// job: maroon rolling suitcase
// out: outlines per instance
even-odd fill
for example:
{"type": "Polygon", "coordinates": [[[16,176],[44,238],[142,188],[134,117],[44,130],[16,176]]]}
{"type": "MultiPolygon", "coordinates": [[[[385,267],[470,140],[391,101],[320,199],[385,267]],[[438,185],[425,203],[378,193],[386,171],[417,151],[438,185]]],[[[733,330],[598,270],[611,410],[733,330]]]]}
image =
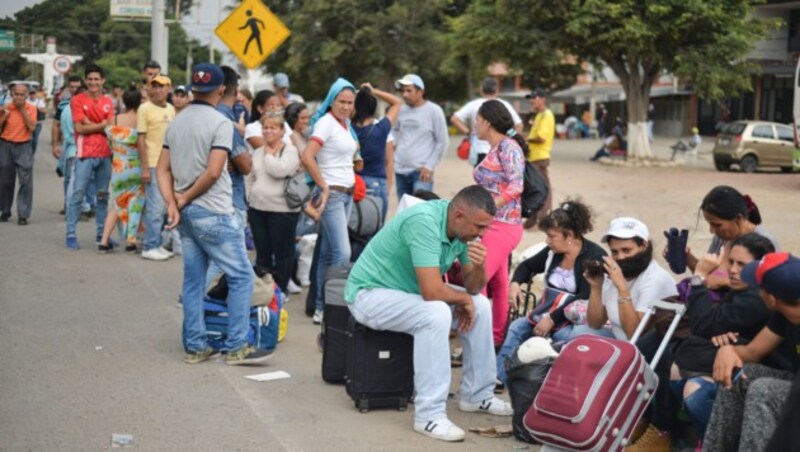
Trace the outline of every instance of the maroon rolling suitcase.
{"type": "Polygon", "coordinates": [[[534,438],[544,444],[558,448],[579,451],[620,451],[627,445],[632,432],[645,410],[658,385],[658,378],[654,370],[685,309],[684,305],[657,301],[645,315],[630,342],[587,335],[577,337],[564,346],[554,363],[534,401],[524,418],[524,425],[534,438]],[[638,339],[656,308],[671,310],[676,314],[652,362],[648,365],[634,344],[638,339]]]}

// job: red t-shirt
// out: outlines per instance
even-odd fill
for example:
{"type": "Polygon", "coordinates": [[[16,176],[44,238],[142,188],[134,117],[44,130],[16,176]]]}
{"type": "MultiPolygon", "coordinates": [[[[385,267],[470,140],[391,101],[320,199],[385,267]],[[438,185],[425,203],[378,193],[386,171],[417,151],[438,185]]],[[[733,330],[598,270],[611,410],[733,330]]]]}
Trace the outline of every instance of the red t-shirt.
{"type": "MultiPolygon", "coordinates": [[[[89,122],[98,124],[106,120],[112,120],[114,113],[112,100],[103,94],[98,98],[89,97],[87,93],[82,93],[73,97],[70,103],[73,122],[77,124],[83,122],[85,117],[89,122]]],[[[79,134],[76,127],[75,136],[76,146],[77,148],[76,157],[81,158],[104,158],[111,157],[111,151],[105,131],[88,134],[79,134]]]]}

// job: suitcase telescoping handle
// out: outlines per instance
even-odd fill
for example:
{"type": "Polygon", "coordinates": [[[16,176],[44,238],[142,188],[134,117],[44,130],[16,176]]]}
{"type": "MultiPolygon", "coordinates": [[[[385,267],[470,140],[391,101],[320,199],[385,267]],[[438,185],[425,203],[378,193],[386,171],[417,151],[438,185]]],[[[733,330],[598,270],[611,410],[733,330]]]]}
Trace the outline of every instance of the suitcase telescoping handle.
{"type": "Polygon", "coordinates": [[[630,341],[633,345],[637,342],[645,328],[649,322],[651,316],[655,313],[657,309],[661,309],[675,312],[675,315],[670,325],[661,342],[655,355],[650,363],[650,368],[654,370],[675,331],[681,318],[686,310],[686,306],[682,304],[663,301],[655,301],[645,313],[630,341]]]}

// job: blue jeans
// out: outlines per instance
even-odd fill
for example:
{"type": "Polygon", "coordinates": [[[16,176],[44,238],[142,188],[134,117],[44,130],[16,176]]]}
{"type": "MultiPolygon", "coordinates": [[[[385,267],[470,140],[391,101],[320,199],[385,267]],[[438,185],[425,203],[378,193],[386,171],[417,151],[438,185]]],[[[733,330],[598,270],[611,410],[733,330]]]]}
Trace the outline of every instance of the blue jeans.
{"type": "Polygon", "coordinates": [[[697,431],[698,438],[704,438],[705,434],[711,415],[718,388],[716,384],[701,377],[693,377],[688,379],[674,380],[670,382],[673,390],[678,398],[683,400],[683,405],[685,409],[690,416],[697,431]],[[689,382],[695,383],[700,386],[696,391],[692,393],[687,397],[683,397],[685,384],[689,382]]]}
{"type": "MultiPolygon", "coordinates": [[[[73,180],[72,175],[75,158],[71,157],[67,159],[64,159],[64,205],[65,209],[69,202],[71,191],[73,187],[72,180],[73,180]]],[[[87,188],[86,193],[80,211],[85,213],[90,211],[94,202],[95,190],[93,181],[87,188]],[[92,199],[92,204],[89,203],[90,196],[92,199]]]]}
{"type": "Polygon", "coordinates": [[[503,344],[497,354],[496,360],[497,378],[505,384],[507,380],[507,375],[504,366],[505,359],[511,355],[517,347],[533,335],[533,327],[525,316],[512,322],[509,326],[507,334],[503,344]]]}
{"type": "Polygon", "coordinates": [[[182,209],[180,221],[178,226],[182,243],[184,274],[182,297],[184,317],[183,331],[187,352],[195,352],[205,350],[207,345],[203,306],[203,299],[205,294],[206,272],[210,261],[219,266],[225,274],[228,282],[229,292],[227,301],[229,322],[225,348],[230,351],[238,350],[246,344],[254,274],[245,249],[243,230],[236,216],[213,213],[199,206],[190,204],[182,209]]]}
{"type": "Polygon", "coordinates": [[[146,251],[160,247],[162,243],[162,229],[164,225],[166,210],[166,206],[158,188],[155,168],[149,168],[151,179],[145,186],[146,199],[144,216],[145,224],[143,250],[146,251]]]}
{"type": "MultiPolygon", "coordinates": [[[[533,336],[533,327],[528,320],[526,316],[516,320],[509,325],[508,332],[504,342],[497,354],[497,362],[496,362],[498,378],[505,384],[507,377],[504,366],[505,358],[509,357],[518,346],[533,336]]],[[[597,329],[593,329],[587,325],[577,325],[569,324],[552,334],[553,342],[567,342],[582,334],[591,334],[610,338],[614,338],[613,334],[610,329],[605,328],[597,329]]]]}
{"type": "MultiPolygon", "coordinates": [[[[212,281],[224,272],[219,265],[212,261],[211,261],[208,267],[206,274],[206,279],[205,286],[207,290],[212,281]]],[[[234,207],[234,214],[239,224],[243,234],[247,223],[247,212],[238,208],[234,207]]]]}
{"type": "Polygon", "coordinates": [[[395,173],[397,190],[398,200],[402,199],[403,194],[413,195],[414,191],[421,190],[433,191],[433,182],[423,182],[419,181],[420,173],[419,169],[412,172],[404,175],[404,174],[395,173]]]}
{"type": "Polygon", "coordinates": [[[42,121],[38,121],[33,134],[32,139],[32,146],[34,155],[36,151],[39,138],[43,125],[42,121]]]}
{"type": "Polygon", "coordinates": [[[107,213],[109,193],[108,189],[112,171],[111,158],[88,158],[80,159],[76,158],[73,164],[71,179],[72,188],[67,205],[67,214],[66,237],[76,237],[76,230],[78,219],[86,192],[91,182],[97,187],[96,198],[96,223],[97,229],[96,236],[99,240],[102,234],[107,213]]]}
{"type": "Polygon", "coordinates": [[[368,195],[380,198],[382,201],[382,223],[385,222],[388,206],[387,182],[386,178],[373,177],[369,176],[361,176],[366,185],[366,190],[368,195]]]}
{"type": "Polygon", "coordinates": [[[570,324],[551,334],[552,335],[553,342],[568,342],[580,335],[588,334],[603,337],[614,339],[613,332],[608,328],[594,329],[587,325],[579,325],[570,324]]]}
{"type": "Polygon", "coordinates": [[[350,261],[351,250],[348,232],[348,221],[352,205],[352,197],[348,194],[335,191],[331,191],[327,203],[320,219],[320,231],[317,245],[320,249],[319,260],[316,277],[317,290],[316,295],[316,310],[323,310],[323,284],[325,272],[329,266],[345,264],[350,261]]]}

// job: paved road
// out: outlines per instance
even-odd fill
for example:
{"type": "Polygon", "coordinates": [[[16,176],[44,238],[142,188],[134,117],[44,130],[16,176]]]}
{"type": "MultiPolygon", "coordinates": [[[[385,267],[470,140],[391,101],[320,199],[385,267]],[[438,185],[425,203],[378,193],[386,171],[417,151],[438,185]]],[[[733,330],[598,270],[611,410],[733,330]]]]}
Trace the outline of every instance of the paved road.
{"type": "MultiPolygon", "coordinates": [[[[109,449],[111,433],[132,433],[137,449],[152,451],[197,451],[438,450],[510,450],[524,446],[511,439],[485,439],[469,433],[463,445],[435,442],[411,431],[413,412],[380,411],[359,415],[341,387],[325,384],[319,376],[320,358],[314,340],[318,330],[302,312],[301,295],[287,305],[291,317],[288,337],[267,367],[250,369],[209,362],[195,366],[183,365],[180,329],[182,314],[175,304],[182,276],[180,259],[155,263],[122,253],[99,255],[94,251],[94,224],[79,223],[79,239],[84,248],[77,252],[64,248],[64,219],[57,213],[61,207],[61,182],[54,173],[46,125],[36,163],[34,212],[29,226],[21,227],[12,222],[0,224],[0,343],[0,360],[5,364],[0,371],[0,450],[73,451],[109,449]],[[288,370],[292,379],[258,384],[242,376],[272,370],[288,370]]],[[[598,241],[611,217],[636,214],[650,226],[657,251],[665,244],[658,231],[670,226],[689,227],[692,249],[703,250],[711,237],[697,210],[703,195],[716,184],[727,183],[755,196],[768,228],[786,249],[798,252],[800,240],[796,233],[800,211],[785,208],[797,204],[800,175],[715,173],[709,160],[710,139],[704,145],[699,162],[688,167],[631,169],[600,166],[587,161],[599,144],[598,140],[555,142],[552,173],[557,201],[578,194],[593,207],[597,216],[591,239],[598,241]]],[[[471,181],[471,169],[450,153],[436,173],[436,192],[449,198],[471,181]]],[[[496,417],[458,413],[455,401],[449,403],[449,413],[461,427],[485,427],[501,423],[496,417]]],[[[527,231],[519,249],[545,239],[541,233],[527,231]]],[[[669,140],[655,140],[658,155],[667,155],[669,140]]]]}
{"type": "MultiPolygon", "coordinates": [[[[16,212],[10,223],[0,224],[0,340],[0,360],[5,364],[0,372],[0,450],[77,451],[109,449],[112,432],[133,434],[136,449],[152,451],[213,451],[420,450],[509,450],[518,444],[512,439],[485,439],[469,433],[464,445],[446,445],[412,432],[413,412],[381,411],[359,414],[341,386],[325,384],[319,376],[320,358],[314,339],[318,331],[304,315],[299,296],[289,302],[290,326],[287,338],[267,367],[230,367],[215,361],[193,366],[183,364],[180,331],[182,314],[175,303],[183,274],[179,257],[166,262],[152,262],[120,252],[99,256],[94,249],[94,223],[79,223],[80,252],[64,248],[64,218],[57,213],[61,207],[61,181],[56,176],[45,129],[35,165],[35,208],[28,227],[16,226],[16,212]],[[288,380],[260,383],[247,380],[244,375],[284,369],[293,376],[288,380]]],[[[464,428],[490,426],[503,422],[490,416],[458,413],[455,401],[449,402],[452,419],[464,428]]]]}

